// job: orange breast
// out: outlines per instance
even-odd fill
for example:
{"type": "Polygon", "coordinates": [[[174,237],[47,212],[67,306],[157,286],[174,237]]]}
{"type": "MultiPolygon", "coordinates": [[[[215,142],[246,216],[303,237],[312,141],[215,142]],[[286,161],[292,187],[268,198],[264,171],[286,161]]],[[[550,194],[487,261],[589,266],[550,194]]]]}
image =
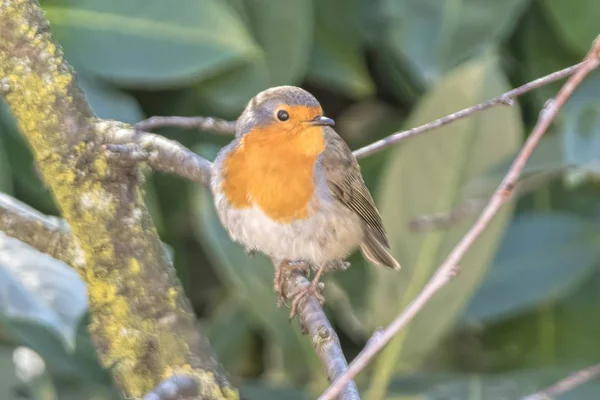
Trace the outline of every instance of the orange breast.
{"type": "Polygon", "coordinates": [[[224,161],[222,189],[227,199],[234,207],[245,208],[255,204],[269,217],[279,222],[288,222],[309,217],[308,206],[314,195],[314,168],[317,157],[326,148],[322,127],[311,127],[296,131],[281,132],[275,127],[254,130],[243,137],[237,149],[231,152],[224,161]]]}

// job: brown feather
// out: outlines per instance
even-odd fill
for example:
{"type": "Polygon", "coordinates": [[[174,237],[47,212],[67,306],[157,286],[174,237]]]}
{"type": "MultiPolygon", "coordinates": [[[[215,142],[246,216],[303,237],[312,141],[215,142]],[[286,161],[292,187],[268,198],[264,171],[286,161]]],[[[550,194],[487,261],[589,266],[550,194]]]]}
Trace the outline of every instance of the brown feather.
{"type": "MultiPolygon", "coordinates": [[[[361,247],[367,247],[367,254],[370,248],[372,252],[381,253],[390,247],[381,216],[377,210],[374,201],[363,180],[358,162],[347,145],[339,135],[332,128],[325,128],[326,149],[322,154],[321,163],[332,195],[341,203],[357,214],[365,224],[365,241],[361,247]]],[[[398,268],[398,263],[387,253],[384,257],[377,257],[377,260],[370,260],[375,263],[386,265],[393,268],[398,268]]]]}

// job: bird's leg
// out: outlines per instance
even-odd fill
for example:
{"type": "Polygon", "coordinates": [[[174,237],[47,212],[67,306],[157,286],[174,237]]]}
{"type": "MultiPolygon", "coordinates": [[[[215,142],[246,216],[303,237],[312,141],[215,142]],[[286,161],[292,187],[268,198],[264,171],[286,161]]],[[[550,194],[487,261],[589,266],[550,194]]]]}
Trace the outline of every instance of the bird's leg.
{"type": "Polygon", "coordinates": [[[309,274],[310,270],[309,265],[305,262],[300,260],[300,261],[283,260],[280,264],[278,268],[276,268],[274,280],[274,289],[277,294],[277,304],[280,308],[285,299],[285,295],[283,293],[283,289],[285,280],[289,274],[289,272],[295,271],[299,271],[307,275],[309,274]]]}
{"type": "Polygon", "coordinates": [[[319,268],[316,273],[310,284],[306,287],[293,294],[293,298],[291,306],[290,319],[293,318],[297,311],[297,309],[301,302],[305,300],[307,296],[312,295],[316,297],[318,301],[322,304],[324,302],[324,298],[319,289],[319,281],[324,271],[327,264],[323,263],[319,268]]]}

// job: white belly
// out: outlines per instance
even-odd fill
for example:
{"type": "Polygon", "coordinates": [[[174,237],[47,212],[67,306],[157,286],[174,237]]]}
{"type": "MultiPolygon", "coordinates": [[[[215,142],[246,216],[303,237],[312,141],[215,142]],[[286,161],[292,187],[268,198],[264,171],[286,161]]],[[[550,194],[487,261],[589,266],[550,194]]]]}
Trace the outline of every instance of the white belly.
{"type": "Polygon", "coordinates": [[[321,209],[304,220],[296,220],[290,223],[279,223],[266,216],[258,206],[242,209],[232,209],[223,193],[217,190],[213,190],[217,212],[220,219],[234,241],[241,243],[251,250],[257,250],[276,260],[305,260],[317,266],[329,261],[344,259],[359,246],[363,238],[362,224],[358,216],[346,208],[332,201],[321,201],[321,209]]]}

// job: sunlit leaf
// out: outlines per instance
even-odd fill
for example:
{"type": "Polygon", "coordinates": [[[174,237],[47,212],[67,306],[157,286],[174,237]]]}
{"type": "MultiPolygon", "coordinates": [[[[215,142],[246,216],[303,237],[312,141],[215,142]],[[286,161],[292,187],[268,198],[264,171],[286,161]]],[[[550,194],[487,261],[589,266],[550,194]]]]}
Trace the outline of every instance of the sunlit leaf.
{"type": "MultiPolygon", "coordinates": [[[[449,230],[419,233],[409,230],[409,222],[417,216],[449,212],[462,201],[461,190],[465,184],[514,152],[523,138],[519,108],[496,108],[409,140],[391,153],[390,161],[381,181],[378,199],[394,255],[403,267],[399,272],[374,267],[370,269],[373,275],[372,298],[370,310],[372,327],[386,325],[418,294],[427,281],[473,222],[475,215],[449,230]]],[[[505,206],[461,262],[461,272],[453,282],[441,290],[383,352],[375,369],[371,398],[380,397],[395,366],[411,369],[416,367],[452,324],[471,294],[476,289],[486,266],[493,256],[511,212],[511,206],[505,206]]],[[[416,126],[506,91],[508,83],[498,68],[494,57],[487,57],[468,63],[451,73],[428,93],[409,119],[408,126],[416,126]]]]}

